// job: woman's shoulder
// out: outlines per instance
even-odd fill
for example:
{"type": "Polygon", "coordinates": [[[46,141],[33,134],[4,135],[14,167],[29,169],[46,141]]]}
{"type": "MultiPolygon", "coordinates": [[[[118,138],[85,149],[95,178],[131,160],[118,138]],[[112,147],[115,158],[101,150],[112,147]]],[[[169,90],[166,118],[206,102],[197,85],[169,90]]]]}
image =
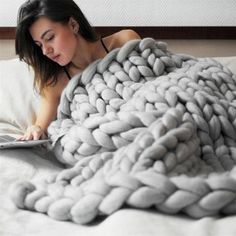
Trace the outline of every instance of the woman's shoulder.
{"type": "Polygon", "coordinates": [[[119,31],[107,37],[108,43],[110,50],[121,47],[127,42],[131,40],[138,39],[140,39],[140,35],[139,37],[138,33],[131,29],[126,29],[119,31]]]}
{"type": "Polygon", "coordinates": [[[126,30],[122,30],[114,34],[114,37],[116,37],[116,40],[122,43],[124,43],[130,40],[136,39],[140,39],[140,35],[139,37],[138,33],[131,29],[124,29],[126,30]]]}

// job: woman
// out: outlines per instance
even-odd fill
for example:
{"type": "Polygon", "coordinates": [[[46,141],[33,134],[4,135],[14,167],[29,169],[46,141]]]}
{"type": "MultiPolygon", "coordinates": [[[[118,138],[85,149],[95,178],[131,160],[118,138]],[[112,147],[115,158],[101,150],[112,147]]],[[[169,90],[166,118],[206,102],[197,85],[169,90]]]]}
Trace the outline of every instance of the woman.
{"type": "Polygon", "coordinates": [[[32,67],[35,73],[35,85],[41,96],[41,102],[38,114],[34,125],[28,127],[26,133],[20,138],[21,140],[40,139],[46,132],[49,125],[56,117],[56,113],[62,91],[73,76],[77,73],[82,71],[92,62],[103,57],[110,51],[121,46],[130,40],[140,38],[138,34],[131,30],[123,30],[113,34],[104,38],[99,37],[89,23],[77,5],[73,0],[27,0],[21,7],[19,11],[16,34],[16,52],[19,56],[20,60],[24,61],[32,67]]]}

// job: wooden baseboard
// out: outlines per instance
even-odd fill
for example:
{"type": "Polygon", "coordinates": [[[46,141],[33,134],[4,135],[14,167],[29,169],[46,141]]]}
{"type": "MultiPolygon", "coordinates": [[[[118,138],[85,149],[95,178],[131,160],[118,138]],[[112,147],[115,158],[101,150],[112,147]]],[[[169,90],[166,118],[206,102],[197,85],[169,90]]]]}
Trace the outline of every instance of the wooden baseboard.
{"type": "Polygon", "coordinates": [[[15,37],[15,27],[0,27],[0,39],[14,39],[15,37]]]}
{"type": "Polygon", "coordinates": [[[152,37],[158,39],[236,39],[236,27],[97,27],[96,29],[99,34],[104,35],[112,33],[110,32],[115,32],[122,29],[126,28],[130,28],[135,30],[142,38],[147,37],[152,37]]]}
{"type": "MultiPolygon", "coordinates": [[[[131,26],[124,27],[111,26],[107,27],[95,27],[96,31],[103,36],[108,35],[114,32],[127,28],[135,30],[142,38],[147,37],[152,37],[158,39],[236,39],[236,27],[157,27],[153,26],[141,27],[129,27],[131,26]]],[[[15,39],[15,27],[0,27],[0,39],[15,39]]]]}

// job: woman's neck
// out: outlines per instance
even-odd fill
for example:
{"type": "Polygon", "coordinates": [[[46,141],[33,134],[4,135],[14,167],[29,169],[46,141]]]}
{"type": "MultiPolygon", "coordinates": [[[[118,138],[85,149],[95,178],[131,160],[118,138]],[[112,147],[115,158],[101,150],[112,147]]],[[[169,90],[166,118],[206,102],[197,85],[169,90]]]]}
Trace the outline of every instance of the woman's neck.
{"type": "Polygon", "coordinates": [[[94,42],[89,42],[80,36],[78,36],[78,44],[77,49],[73,58],[71,62],[71,65],[75,68],[79,70],[83,70],[84,69],[90,64],[94,61],[100,58],[103,58],[106,54],[106,52],[104,52],[104,49],[101,44],[100,40],[98,40],[94,42]]]}

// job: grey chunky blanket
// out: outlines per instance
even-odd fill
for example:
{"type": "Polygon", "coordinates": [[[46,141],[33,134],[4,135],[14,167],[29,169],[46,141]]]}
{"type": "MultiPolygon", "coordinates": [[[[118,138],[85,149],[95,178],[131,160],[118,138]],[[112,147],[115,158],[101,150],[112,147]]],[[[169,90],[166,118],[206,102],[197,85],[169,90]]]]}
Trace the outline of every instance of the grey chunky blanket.
{"type": "Polygon", "coordinates": [[[214,59],[199,59],[192,56],[171,53],[164,42],[158,42],[151,38],[129,41],[122,48],[111,51],[106,57],[91,64],[81,73],[75,76],[64,90],[58,110],[58,117],[49,127],[48,132],[53,142],[53,147],[58,160],[67,165],[66,169],[37,185],[29,182],[17,183],[12,194],[12,198],[18,207],[44,213],[57,220],[69,220],[81,224],[89,223],[99,215],[108,215],[125,206],[140,208],[153,208],[169,214],[183,213],[196,218],[219,214],[236,214],[236,76],[214,59]]]}

